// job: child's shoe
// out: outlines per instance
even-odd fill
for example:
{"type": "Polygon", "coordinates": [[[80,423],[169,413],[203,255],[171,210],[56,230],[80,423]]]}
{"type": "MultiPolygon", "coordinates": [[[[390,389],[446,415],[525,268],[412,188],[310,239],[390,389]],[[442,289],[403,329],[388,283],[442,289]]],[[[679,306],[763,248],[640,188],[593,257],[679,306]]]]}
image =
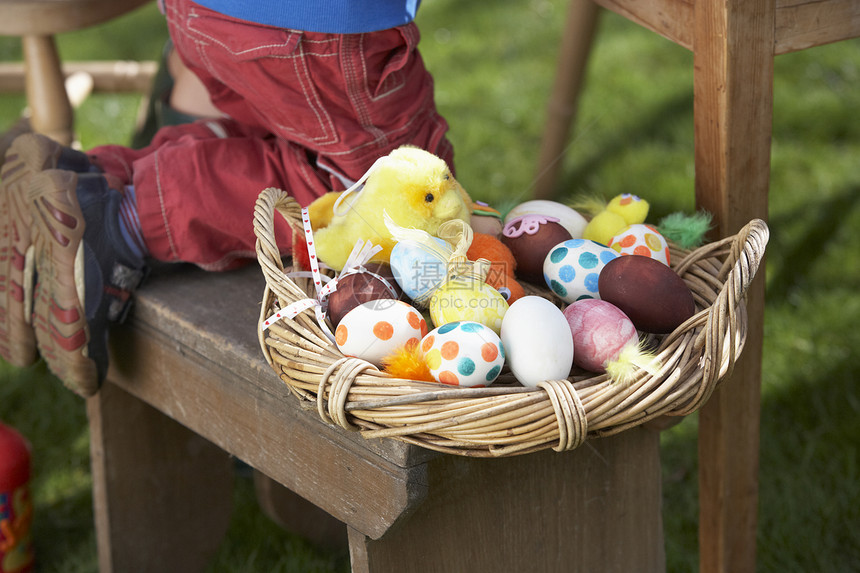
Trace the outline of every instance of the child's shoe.
{"type": "Polygon", "coordinates": [[[30,231],[31,219],[26,197],[32,176],[45,169],[56,168],[84,172],[95,171],[85,154],[65,147],[46,137],[29,133],[16,137],[6,152],[6,161],[0,171],[0,356],[11,364],[22,367],[32,364],[37,357],[35,337],[31,320],[34,281],[30,231]]]}
{"type": "Polygon", "coordinates": [[[128,248],[119,228],[119,210],[122,194],[109,187],[105,177],[99,174],[57,170],[46,170],[32,177],[27,195],[32,225],[31,229],[36,281],[34,294],[33,319],[38,350],[50,368],[70,389],[83,396],[90,396],[96,392],[106,375],[108,364],[107,336],[109,323],[121,321],[127,312],[131,293],[140,283],[146,271],[143,259],[128,248]]]}

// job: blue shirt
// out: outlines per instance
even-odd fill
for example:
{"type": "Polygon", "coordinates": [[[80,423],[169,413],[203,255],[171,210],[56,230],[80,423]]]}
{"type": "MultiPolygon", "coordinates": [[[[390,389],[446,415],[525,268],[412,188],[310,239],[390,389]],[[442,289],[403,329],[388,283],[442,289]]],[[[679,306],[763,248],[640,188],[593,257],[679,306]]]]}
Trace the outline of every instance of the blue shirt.
{"type": "Polygon", "coordinates": [[[313,32],[344,34],[372,32],[406,24],[413,20],[421,0],[214,0],[194,0],[199,4],[217,12],[247,21],[284,28],[313,32]]]}

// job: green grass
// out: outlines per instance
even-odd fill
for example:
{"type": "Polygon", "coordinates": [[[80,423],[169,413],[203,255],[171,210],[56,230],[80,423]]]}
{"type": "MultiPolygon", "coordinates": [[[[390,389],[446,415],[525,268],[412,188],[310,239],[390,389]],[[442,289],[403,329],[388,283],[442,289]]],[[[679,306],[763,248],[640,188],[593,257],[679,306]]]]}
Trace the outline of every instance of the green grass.
{"type": "MultiPolygon", "coordinates": [[[[849,41],[776,58],[774,118],[764,353],[758,553],[759,572],[860,571],[860,472],[857,449],[860,432],[860,328],[860,206],[860,41],[849,41]]],[[[532,188],[545,108],[566,3],[560,0],[496,1],[490,11],[480,2],[429,0],[421,7],[422,53],[436,80],[437,105],[450,123],[458,177],[474,197],[505,205],[528,197],[532,188]]],[[[606,15],[601,22],[575,129],[564,158],[560,198],[583,192],[640,194],[653,204],[652,217],[693,207],[692,54],[616,16],[606,15]]],[[[0,366],[0,418],[23,431],[34,444],[36,520],[34,530],[42,571],[81,572],[96,571],[86,424],[84,405],[39,366],[22,371],[0,366]]],[[[211,571],[345,571],[348,567],[344,555],[328,555],[281,531],[258,512],[249,480],[240,474],[235,494],[236,512],[230,532],[212,566],[211,571]]],[[[697,570],[696,416],[663,434],[664,511],[669,572],[697,570]]],[[[152,5],[132,16],[94,30],[62,36],[60,46],[65,59],[158,58],[165,35],[163,21],[152,5]]],[[[127,142],[134,128],[139,97],[94,95],[78,111],[81,146],[127,142]]],[[[0,129],[13,123],[25,101],[18,95],[0,95],[0,129]]],[[[20,58],[16,41],[1,39],[0,60],[20,58]]]]}

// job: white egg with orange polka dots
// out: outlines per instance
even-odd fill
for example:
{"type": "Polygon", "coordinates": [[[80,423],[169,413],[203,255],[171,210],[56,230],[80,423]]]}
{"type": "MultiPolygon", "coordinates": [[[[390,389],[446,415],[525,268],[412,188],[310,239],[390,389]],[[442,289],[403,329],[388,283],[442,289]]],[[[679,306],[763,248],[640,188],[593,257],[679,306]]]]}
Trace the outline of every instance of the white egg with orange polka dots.
{"type": "Polygon", "coordinates": [[[670,264],[670,255],[667,241],[653,225],[641,223],[629,225],[610,239],[608,246],[622,255],[637,255],[649,257],[668,265],[670,264]]]}
{"type": "Polygon", "coordinates": [[[445,324],[433,330],[424,337],[421,343],[425,361],[434,379],[443,384],[465,387],[475,387],[490,385],[497,378],[504,364],[505,352],[499,336],[490,328],[478,322],[466,321],[459,321],[445,324]]]}
{"type": "Polygon", "coordinates": [[[338,348],[345,356],[356,357],[380,366],[382,359],[402,347],[412,345],[417,346],[427,332],[427,323],[420,313],[412,306],[402,301],[390,299],[367,301],[348,312],[339,323],[335,332],[335,341],[338,348]]]}

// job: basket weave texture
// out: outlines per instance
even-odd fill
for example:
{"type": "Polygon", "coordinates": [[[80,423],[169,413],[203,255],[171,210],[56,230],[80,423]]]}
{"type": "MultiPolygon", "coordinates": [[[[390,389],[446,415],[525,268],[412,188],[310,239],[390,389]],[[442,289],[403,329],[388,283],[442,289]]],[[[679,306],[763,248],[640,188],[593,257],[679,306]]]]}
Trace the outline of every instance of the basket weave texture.
{"type": "MultiPolygon", "coordinates": [[[[263,321],[294,302],[316,297],[310,279],[292,277],[284,266],[275,237],[275,217],[278,212],[292,228],[294,237],[304,237],[299,204],[285,192],[271,187],[261,193],[256,204],[254,222],[258,260],[266,280],[260,318],[260,344],[267,361],[290,390],[303,401],[315,402],[321,419],[371,438],[390,437],[437,451],[472,457],[496,457],[518,455],[550,448],[560,452],[578,447],[589,437],[609,436],[661,416],[684,416],[697,410],[706,402],[720,381],[730,373],[744,346],[747,324],[744,295],[763,258],[769,230],[762,220],[753,220],[736,235],[689,251],[670,245],[672,267],[690,288],[696,301],[697,313],[670,334],[651,339],[662,367],[653,374],[641,370],[627,383],[615,383],[606,375],[586,373],[563,380],[548,380],[533,388],[523,387],[506,375],[487,388],[453,388],[440,384],[393,378],[362,359],[345,357],[321,329],[312,309],[303,311],[294,318],[283,318],[264,330],[263,321]]],[[[548,289],[538,293],[560,304],[548,289]]]]}

